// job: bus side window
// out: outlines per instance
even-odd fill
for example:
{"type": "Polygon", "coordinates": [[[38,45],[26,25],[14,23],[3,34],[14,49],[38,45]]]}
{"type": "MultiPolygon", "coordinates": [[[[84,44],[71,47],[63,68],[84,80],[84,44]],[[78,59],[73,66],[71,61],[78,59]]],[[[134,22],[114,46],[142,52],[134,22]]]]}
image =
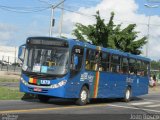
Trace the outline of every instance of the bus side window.
{"type": "Polygon", "coordinates": [[[86,62],[85,69],[88,70],[92,70],[96,71],[98,69],[98,65],[100,56],[99,57],[99,52],[95,50],[87,49],[86,58],[86,60],[85,64],[86,62]]]}
{"type": "Polygon", "coordinates": [[[137,71],[137,75],[142,76],[148,76],[149,72],[148,74],[149,64],[149,63],[139,60],[137,60],[136,67],[137,71]]]}
{"type": "Polygon", "coordinates": [[[119,73],[120,71],[120,56],[116,55],[112,55],[111,58],[111,65],[110,69],[111,67],[110,71],[112,72],[119,73]]]}
{"type": "Polygon", "coordinates": [[[82,67],[83,57],[84,49],[83,48],[79,46],[75,46],[72,50],[71,63],[71,69],[74,71],[78,71],[76,72],[80,71],[80,70],[82,67]]]}
{"type": "Polygon", "coordinates": [[[142,76],[147,76],[148,74],[149,64],[146,62],[142,62],[141,73],[142,76]]]}
{"type": "Polygon", "coordinates": [[[127,74],[128,74],[128,58],[124,57],[122,57],[122,61],[121,65],[122,73],[127,74]]]}
{"type": "Polygon", "coordinates": [[[137,60],[136,65],[137,75],[141,75],[141,61],[139,60],[137,60]]]}
{"type": "Polygon", "coordinates": [[[85,65],[86,63],[85,68],[86,70],[90,70],[91,68],[91,61],[92,63],[91,58],[93,57],[91,57],[93,53],[92,52],[92,51],[87,49],[86,56],[86,60],[85,65]]]}
{"type": "Polygon", "coordinates": [[[109,61],[110,57],[109,53],[102,52],[101,55],[101,60],[100,64],[101,62],[100,67],[100,71],[109,71],[109,61]]]}
{"type": "Polygon", "coordinates": [[[136,70],[136,66],[135,68],[136,62],[136,60],[134,59],[129,59],[129,74],[131,74],[132,75],[137,73],[136,70]]]}

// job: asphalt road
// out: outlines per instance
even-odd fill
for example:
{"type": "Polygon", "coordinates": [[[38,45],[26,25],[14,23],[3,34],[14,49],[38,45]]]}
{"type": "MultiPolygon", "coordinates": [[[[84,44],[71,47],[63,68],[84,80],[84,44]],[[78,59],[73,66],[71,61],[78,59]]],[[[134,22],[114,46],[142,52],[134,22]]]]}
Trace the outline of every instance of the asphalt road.
{"type": "Polygon", "coordinates": [[[6,101],[0,101],[0,114],[4,115],[5,114],[10,114],[17,115],[17,114],[25,118],[29,116],[33,119],[38,119],[43,118],[45,115],[48,119],[52,118],[60,114],[62,114],[58,117],[65,118],[69,115],[69,117],[74,117],[72,116],[76,115],[76,118],[80,118],[77,116],[87,116],[91,117],[95,116],[94,118],[98,117],[96,118],[99,120],[100,117],[104,116],[104,118],[116,117],[120,120],[130,119],[138,116],[135,115],[142,115],[146,114],[153,115],[157,115],[158,119],[160,119],[160,92],[158,93],[151,93],[147,95],[135,98],[130,102],[128,103],[122,102],[121,100],[117,99],[106,99],[92,100],[91,103],[85,106],[76,106],[72,100],[62,99],[52,99],[47,103],[41,103],[37,100],[14,100],[10,101],[4,100],[6,101]],[[38,113],[39,118],[37,116],[38,113]]]}

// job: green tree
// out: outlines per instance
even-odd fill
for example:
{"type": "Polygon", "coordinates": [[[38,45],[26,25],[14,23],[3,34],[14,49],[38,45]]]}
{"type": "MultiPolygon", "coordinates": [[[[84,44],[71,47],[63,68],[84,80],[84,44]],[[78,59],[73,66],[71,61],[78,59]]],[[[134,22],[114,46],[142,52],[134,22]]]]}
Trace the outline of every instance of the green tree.
{"type": "Polygon", "coordinates": [[[73,30],[73,35],[77,37],[76,38],[80,40],[85,41],[91,40],[93,44],[105,47],[122,50],[122,51],[127,52],[129,52],[135,54],[141,54],[140,48],[146,43],[146,38],[145,36],[140,39],[137,40],[138,35],[137,37],[138,32],[135,31],[136,24],[131,24],[126,27],[127,28],[121,29],[121,24],[115,25],[113,21],[114,17],[114,12],[111,13],[111,16],[109,21],[106,25],[104,21],[100,16],[99,10],[95,15],[96,21],[96,23],[92,25],[88,25],[86,26],[82,24],[78,23],[76,25],[76,29],[73,30]]]}
{"type": "Polygon", "coordinates": [[[152,60],[151,63],[151,69],[154,70],[160,70],[160,61],[156,61],[152,60]]]}

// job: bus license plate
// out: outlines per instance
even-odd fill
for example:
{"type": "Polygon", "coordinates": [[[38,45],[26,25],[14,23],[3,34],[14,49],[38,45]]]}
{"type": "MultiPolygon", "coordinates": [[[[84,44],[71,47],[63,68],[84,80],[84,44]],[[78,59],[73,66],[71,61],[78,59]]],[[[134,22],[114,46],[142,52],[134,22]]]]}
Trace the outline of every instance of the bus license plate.
{"type": "Polygon", "coordinates": [[[34,88],[34,91],[37,92],[42,92],[42,89],[40,88],[34,88]]]}
{"type": "Polygon", "coordinates": [[[50,85],[51,84],[50,80],[41,80],[41,84],[44,85],[50,85]]]}

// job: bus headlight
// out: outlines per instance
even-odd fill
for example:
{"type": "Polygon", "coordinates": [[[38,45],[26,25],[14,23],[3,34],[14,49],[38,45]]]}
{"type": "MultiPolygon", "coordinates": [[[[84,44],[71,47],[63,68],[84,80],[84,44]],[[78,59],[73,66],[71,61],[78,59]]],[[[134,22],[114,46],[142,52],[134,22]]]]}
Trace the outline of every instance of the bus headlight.
{"type": "MultiPolygon", "coordinates": [[[[65,85],[67,81],[68,80],[64,80],[60,82],[59,83],[48,86],[36,86],[36,87],[45,88],[58,88],[65,85]]],[[[23,84],[27,86],[35,87],[34,85],[30,85],[21,77],[20,79],[23,84]]]]}
{"type": "Polygon", "coordinates": [[[20,79],[23,84],[25,85],[29,84],[21,77],[20,79]]]}
{"type": "Polygon", "coordinates": [[[51,85],[51,88],[58,88],[65,85],[67,81],[68,80],[64,80],[56,84],[51,85]]]}

